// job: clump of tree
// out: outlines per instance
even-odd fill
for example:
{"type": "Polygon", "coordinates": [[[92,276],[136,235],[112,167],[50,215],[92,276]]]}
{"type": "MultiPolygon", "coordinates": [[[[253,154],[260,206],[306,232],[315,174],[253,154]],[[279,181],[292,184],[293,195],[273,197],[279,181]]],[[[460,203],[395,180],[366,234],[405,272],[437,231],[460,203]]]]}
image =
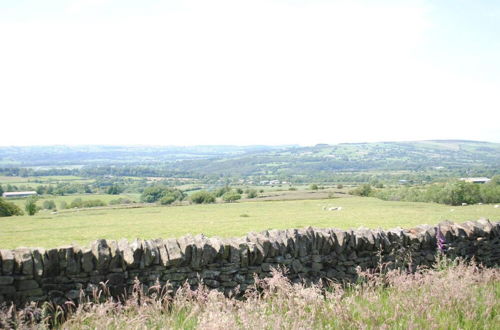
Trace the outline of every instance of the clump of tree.
{"type": "Polygon", "coordinates": [[[113,184],[106,189],[106,193],[112,195],[117,195],[124,191],[124,188],[118,185],[114,184],[113,184]]]}
{"type": "Polygon", "coordinates": [[[362,185],[349,191],[350,194],[360,196],[367,197],[371,195],[372,195],[373,190],[370,184],[364,184],[362,185]]]}
{"type": "Polygon", "coordinates": [[[154,203],[159,201],[162,205],[170,204],[177,200],[181,201],[185,198],[185,194],[181,191],[177,189],[161,186],[153,186],[146,188],[143,192],[141,196],[141,200],[147,203],[154,203]]]}
{"type": "Polygon", "coordinates": [[[43,209],[50,210],[56,210],[56,205],[54,201],[52,200],[45,200],[42,205],[43,209]]]}
{"type": "Polygon", "coordinates": [[[89,200],[82,200],[82,198],[76,198],[70,203],[69,208],[86,208],[99,207],[106,206],[105,202],[99,199],[89,200]]]}
{"type": "Polygon", "coordinates": [[[191,194],[190,198],[191,202],[195,203],[196,204],[205,204],[214,203],[216,199],[215,195],[207,191],[203,190],[191,194]]]}
{"type": "Polygon", "coordinates": [[[226,202],[233,202],[237,200],[241,199],[241,195],[238,192],[234,191],[228,191],[230,192],[226,192],[222,197],[222,199],[226,202]]]}
{"type": "Polygon", "coordinates": [[[245,192],[247,196],[247,198],[252,199],[257,197],[258,195],[258,193],[256,189],[247,189],[245,192]]]}
{"type": "Polygon", "coordinates": [[[18,215],[22,215],[24,214],[22,210],[15,204],[11,202],[9,202],[0,197],[0,217],[5,217],[18,215]]]}
{"type": "Polygon", "coordinates": [[[32,216],[36,214],[39,210],[39,208],[36,203],[37,202],[37,198],[33,196],[32,196],[28,198],[25,203],[25,209],[28,214],[28,215],[32,216]]]}
{"type": "Polygon", "coordinates": [[[120,198],[109,201],[109,205],[116,205],[129,204],[133,203],[130,199],[126,198],[124,198],[120,197],[120,198]]]}
{"type": "Polygon", "coordinates": [[[216,190],[214,194],[215,194],[216,197],[221,197],[225,194],[231,191],[232,189],[227,185],[225,186],[220,188],[216,190]]]}
{"type": "Polygon", "coordinates": [[[425,202],[432,202],[451,205],[460,205],[464,203],[468,204],[485,203],[496,203],[500,202],[500,176],[496,176],[489,182],[485,184],[476,184],[458,180],[445,183],[439,183],[421,187],[405,187],[393,189],[376,190],[372,195],[383,200],[404,201],[425,202]]]}

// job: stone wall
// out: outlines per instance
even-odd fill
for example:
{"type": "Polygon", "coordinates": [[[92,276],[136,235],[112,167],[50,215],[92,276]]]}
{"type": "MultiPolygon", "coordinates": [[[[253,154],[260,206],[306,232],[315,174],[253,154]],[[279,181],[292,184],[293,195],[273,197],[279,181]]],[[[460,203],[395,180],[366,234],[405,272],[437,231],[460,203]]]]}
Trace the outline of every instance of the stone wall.
{"type": "Polygon", "coordinates": [[[179,239],[136,240],[132,242],[125,240],[97,240],[89,247],[67,246],[47,250],[39,248],[20,248],[13,250],[0,250],[0,302],[13,302],[19,305],[31,301],[42,301],[49,300],[59,303],[72,299],[78,299],[81,293],[90,294],[101,287],[101,283],[106,283],[112,294],[119,295],[131,289],[136,279],[147,286],[170,283],[174,289],[186,282],[195,287],[202,281],[209,287],[229,293],[234,290],[244,290],[254,282],[254,273],[261,277],[271,276],[272,268],[286,267],[288,276],[293,282],[326,279],[338,281],[354,281],[357,275],[356,268],[371,269],[383,264],[387,267],[405,267],[413,271],[418,266],[430,266],[434,263],[436,254],[442,250],[446,255],[473,258],[487,266],[500,265],[500,223],[482,219],[477,221],[458,224],[443,222],[436,226],[423,225],[412,229],[370,230],[366,229],[348,230],[313,228],[265,231],[260,233],[250,233],[246,237],[225,239],[200,235],[183,237],[179,239]]]}

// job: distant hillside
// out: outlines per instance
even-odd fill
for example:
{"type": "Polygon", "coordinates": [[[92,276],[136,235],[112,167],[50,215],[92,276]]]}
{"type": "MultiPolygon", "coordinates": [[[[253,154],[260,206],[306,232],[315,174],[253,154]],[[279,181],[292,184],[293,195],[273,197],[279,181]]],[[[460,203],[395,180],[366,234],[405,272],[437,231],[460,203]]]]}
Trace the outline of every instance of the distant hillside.
{"type": "Polygon", "coordinates": [[[73,166],[82,167],[80,175],[129,175],[166,176],[173,175],[190,177],[252,177],[256,178],[269,177],[292,178],[327,178],[336,173],[386,172],[445,173],[457,175],[485,175],[500,174],[500,143],[456,140],[430,140],[424,141],[365,143],[346,143],[333,145],[321,144],[309,147],[289,146],[198,146],[192,147],[126,146],[90,146],[16,147],[0,148],[0,167],[56,167],[73,166]]]}
{"type": "Polygon", "coordinates": [[[182,162],[182,168],[207,174],[226,173],[243,176],[276,174],[288,176],[301,174],[342,171],[386,170],[394,171],[399,170],[417,171],[422,170],[465,169],[486,168],[500,171],[500,144],[496,143],[469,141],[448,141],[385,142],[375,143],[349,143],[333,145],[322,144],[311,147],[298,147],[270,150],[250,155],[245,154],[235,157],[182,162]]]}
{"type": "Polygon", "coordinates": [[[258,152],[264,152],[277,148],[268,146],[225,146],[221,145],[217,146],[151,146],[147,145],[141,146],[112,146],[100,145],[94,146],[90,145],[74,146],[57,145],[53,146],[0,147],[0,166],[56,166],[79,165],[94,165],[141,164],[196,159],[203,159],[215,157],[227,157],[258,152]]]}

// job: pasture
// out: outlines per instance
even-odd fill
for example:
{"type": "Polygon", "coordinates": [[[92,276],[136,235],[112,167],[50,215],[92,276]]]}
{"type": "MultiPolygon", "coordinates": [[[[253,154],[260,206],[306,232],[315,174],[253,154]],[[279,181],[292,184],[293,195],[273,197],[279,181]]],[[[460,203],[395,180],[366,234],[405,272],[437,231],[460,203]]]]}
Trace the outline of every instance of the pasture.
{"type": "MultiPolygon", "coordinates": [[[[148,206],[133,208],[102,208],[65,210],[55,214],[43,210],[34,216],[20,216],[0,218],[0,247],[9,249],[22,246],[47,248],[74,243],[85,245],[98,238],[115,239],[125,238],[130,239],[139,238],[143,239],[177,237],[190,233],[194,235],[202,233],[208,236],[218,236],[227,237],[244,235],[248,232],[270,229],[300,228],[310,226],[320,227],[357,228],[361,226],[371,228],[390,228],[399,226],[407,228],[421,224],[435,224],[446,219],[459,222],[483,217],[500,221],[500,210],[492,205],[475,205],[458,207],[429,203],[398,202],[384,201],[373,198],[354,197],[317,200],[260,201],[220,204],[176,206],[148,206]],[[342,206],[342,211],[326,211],[323,207],[342,206]]],[[[88,195],[91,199],[103,197],[95,195],[88,195]]],[[[74,199],[75,195],[67,198],[74,199]]]]}
{"type": "MultiPolygon", "coordinates": [[[[44,195],[37,198],[37,205],[41,207],[44,201],[49,200],[54,201],[58,209],[60,208],[60,203],[64,201],[69,205],[71,202],[77,198],[81,198],[83,200],[94,200],[98,199],[106,203],[108,203],[112,200],[120,198],[126,198],[132,201],[138,202],[140,198],[140,194],[122,194],[118,195],[102,194],[75,194],[73,195],[56,196],[48,195],[44,195]]],[[[8,201],[13,203],[19,206],[23,211],[26,202],[26,198],[17,198],[13,199],[8,199],[8,201]]]]}

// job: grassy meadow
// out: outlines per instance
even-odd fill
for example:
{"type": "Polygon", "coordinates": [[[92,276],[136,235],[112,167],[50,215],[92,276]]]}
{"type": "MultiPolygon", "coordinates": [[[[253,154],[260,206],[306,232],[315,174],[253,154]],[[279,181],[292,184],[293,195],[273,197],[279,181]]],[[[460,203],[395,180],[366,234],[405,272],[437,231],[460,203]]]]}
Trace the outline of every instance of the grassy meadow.
{"type": "MultiPolygon", "coordinates": [[[[483,217],[500,221],[500,210],[492,205],[475,205],[455,207],[432,203],[392,202],[371,198],[353,197],[316,200],[263,201],[200,205],[174,206],[158,206],[81,209],[64,210],[54,214],[48,211],[42,211],[33,216],[20,216],[0,218],[0,248],[14,248],[22,246],[35,247],[52,247],[74,243],[85,245],[98,238],[114,239],[155,238],[179,237],[188,233],[227,237],[244,235],[248,232],[271,229],[299,228],[308,226],[341,228],[345,229],[363,227],[373,228],[410,227],[422,224],[434,224],[446,219],[456,221],[474,220],[483,217]],[[341,205],[342,211],[329,211],[322,209],[341,205]]],[[[114,199],[120,196],[104,195],[88,195],[89,199],[114,199]]],[[[56,205],[58,198],[65,199],[69,202],[76,196],[55,197],[56,205]]]]}
{"type": "MultiPolygon", "coordinates": [[[[81,198],[83,200],[94,200],[98,199],[106,203],[106,204],[113,200],[120,198],[126,198],[132,201],[138,202],[140,199],[140,194],[122,194],[118,195],[102,194],[76,194],[72,195],[56,196],[49,195],[51,196],[44,195],[37,198],[37,205],[41,207],[46,200],[51,200],[55,202],[57,208],[60,209],[60,203],[64,201],[69,205],[71,202],[77,198],[81,198]]],[[[26,203],[26,198],[17,198],[13,199],[8,199],[8,201],[13,203],[20,207],[23,211],[26,203]]]]}

